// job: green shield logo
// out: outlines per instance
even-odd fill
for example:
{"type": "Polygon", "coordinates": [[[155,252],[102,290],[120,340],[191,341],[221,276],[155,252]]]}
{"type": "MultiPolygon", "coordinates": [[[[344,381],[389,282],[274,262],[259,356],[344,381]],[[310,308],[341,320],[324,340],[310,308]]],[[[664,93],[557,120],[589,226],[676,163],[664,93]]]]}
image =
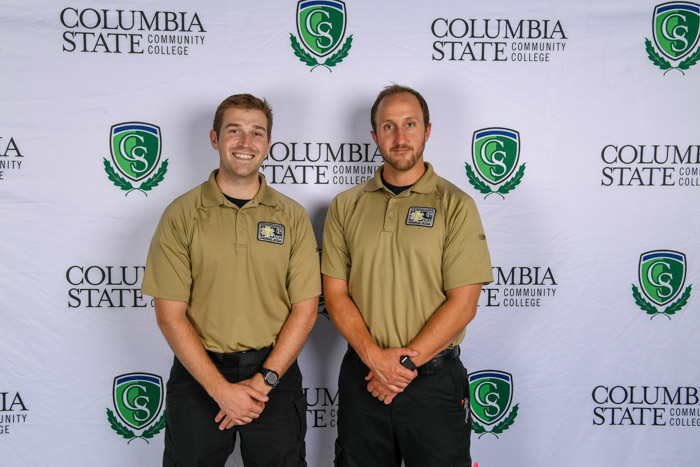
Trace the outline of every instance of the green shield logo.
{"type": "Polygon", "coordinates": [[[493,370],[486,370],[470,374],[468,379],[471,405],[471,414],[478,420],[486,425],[491,425],[502,419],[506,414],[511,406],[513,393],[513,384],[511,374],[505,372],[493,370]]]}
{"type": "Polygon", "coordinates": [[[139,429],[143,428],[152,422],[161,410],[164,397],[162,378],[157,375],[145,373],[132,373],[119,376],[114,379],[113,394],[114,406],[120,419],[132,428],[139,429]]]}
{"type": "Polygon", "coordinates": [[[667,304],[677,297],[684,285],[686,277],[686,258],[684,254],[676,251],[666,250],[657,250],[644,253],[640,256],[638,275],[639,273],[639,280],[643,293],[653,302],[660,306],[667,304]]]}
{"type": "Polygon", "coordinates": [[[474,132],[472,150],[473,163],[480,176],[487,182],[493,185],[497,185],[509,177],[516,168],[519,158],[520,139],[517,131],[505,128],[494,128],[482,129],[474,132]]]}
{"type": "Polygon", "coordinates": [[[689,2],[668,2],[655,7],[652,26],[654,40],[659,51],[668,58],[672,60],[679,60],[683,58],[694,50],[700,37],[700,5],[689,2]]]}
{"type": "Polygon", "coordinates": [[[335,50],[341,42],[345,34],[346,22],[346,9],[344,1],[334,0],[300,0],[297,6],[297,28],[299,36],[306,47],[316,56],[323,57],[335,50]]]}
{"type": "Polygon", "coordinates": [[[152,173],[158,164],[161,154],[161,133],[158,126],[140,122],[126,122],[112,126],[110,134],[110,147],[113,164],[123,176],[135,182],[144,179],[152,173]]]}

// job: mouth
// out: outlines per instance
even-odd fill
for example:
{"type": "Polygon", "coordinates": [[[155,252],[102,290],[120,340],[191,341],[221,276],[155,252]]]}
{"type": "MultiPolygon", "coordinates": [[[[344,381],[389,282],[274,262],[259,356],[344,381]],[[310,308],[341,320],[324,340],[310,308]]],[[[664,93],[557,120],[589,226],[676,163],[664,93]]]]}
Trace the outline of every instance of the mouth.
{"type": "Polygon", "coordinates": [[[391,149],[391,151],[396,152],[406,152],[412,150],[412,148],[408,146],[396,146],[391,149]]]}
{"type": "Polygon", "coordinates": [[[233,154],[234,158],[244,160],[250,160],[254,158],[254,155],[252,154],[242,153],[238,152],[234,152],[233,154]]]}

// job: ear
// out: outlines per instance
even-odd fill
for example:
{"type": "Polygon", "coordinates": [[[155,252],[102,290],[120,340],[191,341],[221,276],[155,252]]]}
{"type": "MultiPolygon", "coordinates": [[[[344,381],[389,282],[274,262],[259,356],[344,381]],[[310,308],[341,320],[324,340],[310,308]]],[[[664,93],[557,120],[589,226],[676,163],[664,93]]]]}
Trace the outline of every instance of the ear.
{"type": "Polygon", "coordinates": [[[431,130],[431,128],[432,124],[430,123],[429,122],[426,128],[424,141],[427,142],[430,136],[431,130]]]}
{"type": "Polygon", "coordinates": [[[271,146],[271,137],[270,135],[267,148],[266,153],[267,154],[269,154],[271,146]]]}
{"type": "Polygon", "coordinates": [[[377,146],[378,147],[379,145],[375,130],[370,132],[372,137],[372,138],[377,146]]]}
{"type": "Polygon", "coordinates": [[[216,150],[218,150],[218,140],[216,132],[212,129],[210,132],[210,139],[212,147],[216,150]]]}

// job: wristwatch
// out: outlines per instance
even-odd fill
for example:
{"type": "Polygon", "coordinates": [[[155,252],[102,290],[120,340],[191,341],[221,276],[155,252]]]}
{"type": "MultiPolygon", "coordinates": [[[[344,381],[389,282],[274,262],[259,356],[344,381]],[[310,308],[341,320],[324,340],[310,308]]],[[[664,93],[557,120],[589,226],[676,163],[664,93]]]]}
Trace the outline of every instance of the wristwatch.
{"type": "Polygon", "coordinates": [[[261,368],[259,371],[263,376],[265,383],[273,388],[275,388],[279,382],[280,379],[278,373],[272,370],[265,368],[261,368]]]}

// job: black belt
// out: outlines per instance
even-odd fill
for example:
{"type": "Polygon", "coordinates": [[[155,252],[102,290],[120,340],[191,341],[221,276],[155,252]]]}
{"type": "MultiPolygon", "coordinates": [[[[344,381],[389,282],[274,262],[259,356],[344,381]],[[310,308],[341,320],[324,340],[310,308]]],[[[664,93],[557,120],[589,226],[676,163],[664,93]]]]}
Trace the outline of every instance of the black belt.
{"type": "Polygon", "coordinates": [[[219,353],[207,350],[207,353],[213,361],[227,367],[250,366],[255,365],[257,366],[263,363],[271,351],[273,347],[268,347],[261,349],[242,352],[228,353],[219,353]]]}
{"type": "MultiPolygon", "coordinates": [[[[437,354],[433,359],[417,368],[418,374],[420,376],[427,376],[433,374],[446,363],[454,360],[458,358],[460,354],[460,350],[459,346],[454,346],[456,347],[446,349],[437,354]]],[[[354,349],[348,344],[348,355],[355,361],[364,364],[354,349]]]]}

